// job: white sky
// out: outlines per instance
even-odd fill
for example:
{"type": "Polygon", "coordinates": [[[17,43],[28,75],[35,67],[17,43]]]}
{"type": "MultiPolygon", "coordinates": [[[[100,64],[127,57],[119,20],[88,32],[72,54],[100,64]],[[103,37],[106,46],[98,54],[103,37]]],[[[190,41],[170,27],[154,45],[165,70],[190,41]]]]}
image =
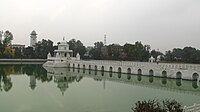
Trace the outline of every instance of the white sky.
{"type": "Polygon", "coordinates": [[[38,34],[38,40],[44,39],[42,38],[53,40],[55,44],[65,36],[66,40],[69,40],[73,38],[81,40],[85,46],[93,45],[94,41],[103,41],[104,34],[107,34],[107,43],[118,43],[122,45],[126,43],[133,43],[137,41],[142,41],[142,43],[151,45],[152,49],[158,49],[161,51],[165,51],[177,47],[191,46],[200,49],[200,0],[0,0],[0,30],[9,30],[13,33],[14,37],[13,43],[16,43],[28,45],[30,44],[30,32],[35,29],[38,34]]]}

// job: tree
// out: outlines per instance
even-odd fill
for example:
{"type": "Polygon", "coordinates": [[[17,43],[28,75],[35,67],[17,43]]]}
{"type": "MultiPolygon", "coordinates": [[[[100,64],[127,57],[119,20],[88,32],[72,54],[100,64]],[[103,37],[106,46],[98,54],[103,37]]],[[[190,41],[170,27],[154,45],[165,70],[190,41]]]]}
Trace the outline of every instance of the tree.
{"type": "Polygon", "coordinates": [[[31,58],[29,59],[35,58],[35,53],[33,49],[33,47],[27,47],[26,49],[25,47],[24,56],[26,58],[31,58]]]}
{"type": "Polygon", "coordinates": [[[157,58],[157,56],[162,55],[164,54],[159,51],[153,50],[152,50],[150,54],[152,56],[155,58],[157,58]]]}
{"type": "Polygon", "coordinates": [[[11,47],[7,47],[11,44],[11,42],[13,39],[13,35],[10,31],[6,30],[8,31],[5,31],[3,35],[4,39],[1,41],[0,42],[0,57],[5,57],[5,53],[7,58],[8,57],[14,56],[13,53],[14,49],[13,51],[11,47]]]}
{"type": "Polygon", "coordinates": [[[126,43],[123,47],[124,47],[124,52],[126,53],[128,61],[129,60],[144,61],[147,61],[150,56],[149,49],[150,51],[150,46],[148,45],[144,45],[140,42],[135,42],[135,44],[130,44],[126,43]]]}
{"type": "Polygon", "coordinates": [[[14,49],[10,46],[6,46],[4,51],[4,55],[5,57],[10,58],[15,56],[15,49],[14,49]]]}
{"type": "Polygon", "coordinates": [[[168,50],[170,51],[166,51],[165,56],[165,60],[168,61],[177,61],[189,63],[200,63],[200,51],[192,47],[185,47],[182,49],[178,48],[174,48],[172,51],[168,50]]]}
{"type": "Polygon", "coordinates": [[[112,44],[107,46],[108,50],[108,54],[109,58],[107,59],[111,59],[114,60],[112,59],[116,60],[120,60],[125,58],[126,57],[126,53],[125,55],[123,47],[117,44],[112,44]]]}
{"type": "Polygon", "coordinates": [[[42,41],[39,41],[37,44],[36,42],[35,53],[36,58],[40,58],[45,59],[47,58],[47,54],[49,53],[53,54],[54,49],[55,50],[53,46],[53,41],[49,40],[42,39],[42,41]]]}
{"type": "Polygon", "coordinates": [[[5,31],[4,36],[3,45],[5,46],[10,45],[12,40],[13,40],[13,35],[10,31],[6,30],[8,31],[5,31]]]}
{"type": "Polygon", "coordinates": [[[71,39],[68,43],[69,45],[69,49],[72,50],[73,50],[73,56],[76,56],[77,53],[79,53],[82,59],[86,51],[86,49],[82,42],[79,40],[76,41],[75,39],[71,39]]]}
{"type": "Polygon", "coordinates": [[[138,101],[135,105],[136,107],[131,109],[134,111],[135,112],[163,112],[163,111],[158,101],[156,100],[150,100],[146,101],[147,100],[143,101],[138,101]]]}
{"type": "Polygon", "coordinates": [[[90,50],[89,54],[91,55],[93,59],[102,59],[101,56],[101,49],[104,45],[103,46],[103,42],[95,42],[94,44],[94,48],[90,50]]]}

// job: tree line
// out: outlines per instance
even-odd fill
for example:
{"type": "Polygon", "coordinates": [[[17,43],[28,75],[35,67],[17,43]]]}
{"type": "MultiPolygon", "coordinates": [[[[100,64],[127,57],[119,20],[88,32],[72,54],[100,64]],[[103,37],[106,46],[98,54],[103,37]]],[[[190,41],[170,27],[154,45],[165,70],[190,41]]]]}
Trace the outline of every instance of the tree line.
{"type": "MultiPolygon", "coordinates": [[[[82,59],[86,59],[107,60],[112,60],[133,61],[148,61],[151,56],[155,58],[155,59],[159,56],[160,56],[163,62],[174,62],[195,63],[200,63],[200,50],[192,47],[184,47],[183,49],[179,48],[175,48],[172,50],[166,51],[164,55],[161,51],[151,50],[151,46],[149,45],[145,45],[141,42],[138,41],[133,44],[131,43],[127,43],[123,45],[115,44],[104,45],[103,42],[99,41],[95,42],[94,46],[86,47],[80,40],[72,39],[68,41],[70,51],[71,50],[73,50],[73,56],[76,56],[77,53],[79,53],[82,59]]],[[[4,39],[0,41],[0,57],[3,58],[39,58],[43,59],[47,58],[47,54],[50,53],[53,55],[53,51],[59,47],[56,45],[54,45],[53,41],[49,40],[42,39],[41,41],[37,42],[35,47],[26,47],[23,49],[17,48],[13,49],[11,45],[11,41],[13,40],[13,36],[11,32],[10,31],[6,31],[3,35],[4,39]]]]}

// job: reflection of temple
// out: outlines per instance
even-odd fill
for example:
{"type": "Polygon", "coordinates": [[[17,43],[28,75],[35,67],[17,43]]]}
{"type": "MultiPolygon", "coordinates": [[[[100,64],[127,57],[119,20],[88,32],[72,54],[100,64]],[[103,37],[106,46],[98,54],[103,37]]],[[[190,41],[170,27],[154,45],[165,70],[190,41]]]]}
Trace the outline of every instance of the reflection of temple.
{"type": "Polygon", "coordinates": [[[44,69],[48,70],[47,71],[47,76],[50,75],[56,77],[59,75],[59,76],[68,77],[75,77],[76,81],[78,78],[79,77],[87,77],[92,78],[97,81],[102,81],[103,85],[103,88],[106,88],[105,81],[110,81],[114,82],[123,83],[131,85],[139,86],[157,89],[161,89],[163,90],[181,93],[197,95],[200,95],[200,92],[199,81],[188,81],[180,79],[174,79],[162,78],[158,78],[150,76],[135,75],[125,74],[116,73],[108,72],[96,72],[93,70],[76,69],[52,68],[49,67],[44,69]]]}
{"type": "Polygon", "coordinates": [[[63,96],[64,94],[64,93],[68,87],[68,81],[67,77],[60,75],[58,76],[54,76],[54,82],[57,83],[57,86],[60,90],[63,96]]]}
{"type": "Polygon", "coordinates": [[[67,89],[68,87],[69,89],[69,84],[76,81],[77,82],[79,82],[82,78],[82,76],[71,74],[71,72],[69,72],[69,69],[63,68],[55,68],[48,67],[44,68],[47,70],[47,78],[53,78],[54,82],[57,83],[57,86],[60,90],[63,96],[64,94],[67,89]]]}

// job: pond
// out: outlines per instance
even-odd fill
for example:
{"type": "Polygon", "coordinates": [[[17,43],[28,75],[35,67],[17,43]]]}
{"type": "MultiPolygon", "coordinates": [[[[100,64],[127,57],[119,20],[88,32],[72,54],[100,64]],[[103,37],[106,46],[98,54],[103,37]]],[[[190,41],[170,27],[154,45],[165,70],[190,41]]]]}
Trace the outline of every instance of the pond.
{"type": "Polygon", "coordinates": [[[194,103],[200,103],[200,91],[199,82],[195,81],[189,81],[177,79],[172,79],[152,77],[137,75],[122,74],[106,72],[96,71],[92,71],[80,69],[64,68],[43,68],[41,64],[13,64],[15,65],[8,64],[0,65],[0,104],[1,106],[0,111],[3,112],[132,112],[131,109],[137,101],[142,100],[156,99],[160,100],[169,99],[174,99],[183,104],[181,105],[191,105],[194,103]]]}

